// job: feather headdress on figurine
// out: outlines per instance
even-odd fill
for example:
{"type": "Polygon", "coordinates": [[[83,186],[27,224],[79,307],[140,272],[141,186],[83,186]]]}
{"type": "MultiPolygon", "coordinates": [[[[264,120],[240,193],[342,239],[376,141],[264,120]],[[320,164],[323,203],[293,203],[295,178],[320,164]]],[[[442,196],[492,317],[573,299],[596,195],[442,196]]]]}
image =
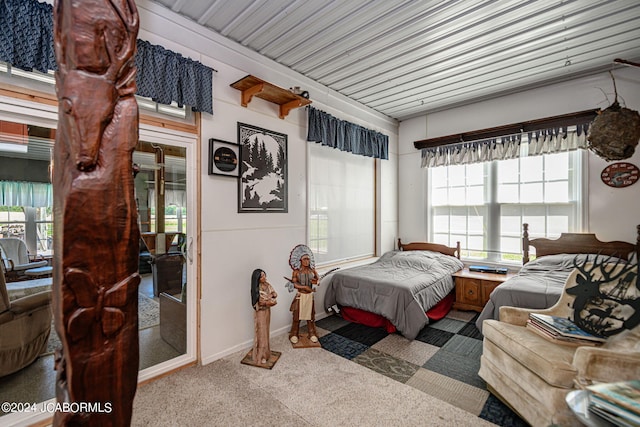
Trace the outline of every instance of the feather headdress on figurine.
{"type": "MultiPolygon", "coordinates": [[[[299,244],[293,248],[290,254],[289,263],[290,267],[294,270],[301,269],[301,258],[304,256],[308,256],[310,261],[310,267],[315,269],[315,262],[313,254],[310,248],[303,244],[299,244]]],[[[292,279],[285,277],[286,281],[287,279],[286,287],[289,292],[293,292],[295,290],[292,279]]]]}
{"type": "MultiPolygon", "coordinates": [[[[292,269],[296,270],[301,268],[301,258],[304,256],[308,256],[310,262],[309,267],[315,270],[315,261],[313,253],[309,247],[303,244],[299,244],[293,248],[290,254],[289,264],[292,269]]],[[[287,281],[286,285],[285,285],[289,292],[293,292],[295,290],[292,279],[285,277],[287,281]]],[[[319,277],[321,279],[327,275],[339,269],[339,266],[328,271],[319,277]]]]}
{"type": "Polygon", "coordinates": [[[303,244],[299,244],[293,248],[290,254],[289,264],[292,269],[301,269],[301,258],[305,255],[309,257],[310,263],[310,268],[315,268],[315,262],[313,254],[310,248],[303,244]]]}

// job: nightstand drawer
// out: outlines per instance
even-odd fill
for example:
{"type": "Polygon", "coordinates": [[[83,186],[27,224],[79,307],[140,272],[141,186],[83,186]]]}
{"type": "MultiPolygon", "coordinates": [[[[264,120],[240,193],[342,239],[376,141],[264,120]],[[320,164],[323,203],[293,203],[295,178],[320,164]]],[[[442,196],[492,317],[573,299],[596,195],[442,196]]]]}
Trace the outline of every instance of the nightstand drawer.
{"type": "Polygon", "coordinates": [[[481,304],[481,281],[474,279],[460,278],[456,278],[456,301],[464,304],[477,306],[481,304]]]}
{"type": "Polygon", "coordinates": [[[514,275],[512,274],[501,275],[503,274],[469,272],[467,268],[453,274],[455,285],[456,300],[454,304],[455,309],[465,310],[482,311],[489,299],[491,292],[499,285],[514,275]]]}

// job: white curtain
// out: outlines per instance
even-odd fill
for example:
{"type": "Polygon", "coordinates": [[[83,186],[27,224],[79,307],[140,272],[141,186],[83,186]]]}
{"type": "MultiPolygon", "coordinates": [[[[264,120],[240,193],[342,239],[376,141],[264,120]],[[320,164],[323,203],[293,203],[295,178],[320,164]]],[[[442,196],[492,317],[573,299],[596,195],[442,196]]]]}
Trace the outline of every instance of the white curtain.
{"type": "Polygon", "coordinates": [[[468,164],[484,162],[494,160],[502,160],[520,157],[520,151],[521,135],[510,135],[498,138],[434,147],[432,148],[422,149],[422,167],[430,167],[454,165],[468,164]]]}
{"type": "Polygon", "coordinates": [[[6,181],[0,181],[0,205],[7,206],[38,207],[49,207],[53,206],[53,189],[51,183],[24,182],[6,181]]]}
{"type": "Polygon", "coordinates": [[[532,132],[528,133],[529,145],[529,155],[539,155],[559,152],[576,150],[580,148],[587,149],[587,140],[586,136],[587,130],[582,125],[573,130],[568,130],[566,127],[562,128],[550,129],[532,132]]]}
{"type": "Polygon", "coordinates": [[[476,163],[494,160],[503,160],[521,157],[521,144],[523,140],[528,143],[522,155],[532,156],[587,148],[587,133],[589,124],[568,127],[545,129],[527,133],[504,136],[493,139],[474,141],[421,149],[422,160],[421,164],[422,168],[476,163]]]}
{"type": "MultiPolygon", "coordinates": [[[[180,190],[166,189],[165,187],[165,206],[175,205],[179,207],[186,207],[186,190],[180,190]]],[[[155,199],[156,193],[155,189],[151,188],[149,190],[149,206],[155,206],[155,199]]]]}

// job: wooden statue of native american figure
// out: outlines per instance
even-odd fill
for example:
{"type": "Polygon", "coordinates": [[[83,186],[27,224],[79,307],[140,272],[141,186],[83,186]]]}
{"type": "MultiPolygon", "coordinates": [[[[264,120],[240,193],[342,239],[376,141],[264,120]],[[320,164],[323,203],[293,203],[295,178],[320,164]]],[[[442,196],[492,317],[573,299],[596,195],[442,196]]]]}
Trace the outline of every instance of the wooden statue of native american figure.
{"type": "Polygon", "coordinates": [[[138,271],[139,233],[134,195],[132,156],[138,137],[138,109],[134,94],[136,89],[134,58],[139,20],[134,0],[56,0],[54,7],[54,38],[58,70],[56,74],[59,117],[54,159],[54,285],[53,299],[55,327],[63,346],[56,353],[56,393],[59,406],[73,409],[54,414],[54,425],[130,425],[139,363],[138,342],[138,271]]]}

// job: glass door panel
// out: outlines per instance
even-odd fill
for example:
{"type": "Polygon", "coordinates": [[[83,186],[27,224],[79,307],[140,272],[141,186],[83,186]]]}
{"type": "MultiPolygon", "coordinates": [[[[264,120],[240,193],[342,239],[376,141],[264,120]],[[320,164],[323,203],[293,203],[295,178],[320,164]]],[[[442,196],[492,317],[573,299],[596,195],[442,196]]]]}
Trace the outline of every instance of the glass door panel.
{"type": "Polygon", "coordinates": [[[186,148],[140,141],[133,156],[136,171],[135,180],[135,189],[141,234],[139,268],[142,279],[139,295],[140,307],[140,368],[144,369],[186,353],[186,323],[187,315],[186,292],[187,277],[186,254],[187,212],[187,199],[186,148]]]}
{"type": "MultiPolygon", "coordinates": [[[[22,299],[23,303],[37,293],[52,290],[51,266],[53,231],[53,190],[51,182],[51,162],[56,129],[2,120],[0,124],[0,239],[9,242],[17,239],[23,241],[27,249],[29,259],[38,269],[6,271],[5,278],[7,294],[11,303],[22,299]]],[[[52,317],[48,320],[38,312],[42,321],[29,324],[34,337],[51,329],[47,342],[42,344],[39,355],[35,361],[13,373],[0,377],[0,401],[15,402],[39,402],[54,398],[55,392],[54,350],[60,347],[60,342],[54,329],[52,317]]],[[[0,324],[1,334],[20,334],[15,328],[16,323],[6,318],[0,324]]],[[[16,363],[16,349],[8,352],[0,352],[0,363],[16,363]]],[[[24,340],[24,347],[36,345],[35,340],[24,340]]]]}

